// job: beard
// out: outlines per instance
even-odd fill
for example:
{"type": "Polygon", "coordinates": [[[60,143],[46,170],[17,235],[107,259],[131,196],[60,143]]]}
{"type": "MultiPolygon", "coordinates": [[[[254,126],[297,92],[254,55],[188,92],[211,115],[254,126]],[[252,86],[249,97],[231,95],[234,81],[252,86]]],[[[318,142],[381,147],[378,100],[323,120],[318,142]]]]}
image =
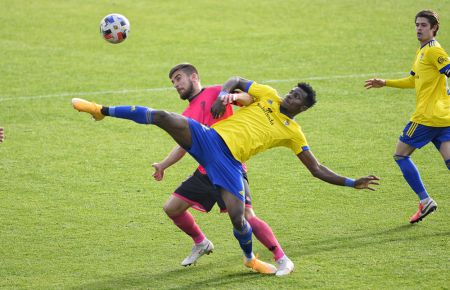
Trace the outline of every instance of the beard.
{"type": "Polygon", "coordinates": [[[182,93],[180,93],[180,97],[182,100],[186,100],[190,98],[192,96],[193,90],[193,85],[191,81],[189,84],[189,87],[182,93]]]}

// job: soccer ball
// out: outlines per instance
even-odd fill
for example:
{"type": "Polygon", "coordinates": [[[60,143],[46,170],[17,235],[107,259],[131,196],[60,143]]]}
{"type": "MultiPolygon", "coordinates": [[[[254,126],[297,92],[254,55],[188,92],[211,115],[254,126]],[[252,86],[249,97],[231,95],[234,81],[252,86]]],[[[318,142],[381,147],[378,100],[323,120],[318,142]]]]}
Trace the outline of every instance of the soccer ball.
{"type": "Polygon", "coordinates": [[[121,43],[127,38],[130,31],[130,24],[128,20],[125,16],[118,14],[110,14],[105,16],[100,23],[100,32],[102,37],[107,41],[114,44],[121,43]]]}

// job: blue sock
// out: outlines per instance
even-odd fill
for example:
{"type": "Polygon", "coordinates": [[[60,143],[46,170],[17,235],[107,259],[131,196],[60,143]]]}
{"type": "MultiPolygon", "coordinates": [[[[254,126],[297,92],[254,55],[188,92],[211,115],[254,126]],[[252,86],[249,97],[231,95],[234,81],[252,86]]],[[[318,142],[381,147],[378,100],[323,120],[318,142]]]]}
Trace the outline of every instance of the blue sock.
{"type": "Polygon", "coordinates": [[[449,159],[445,161],[447,167],[450,171],[450,159],[449,159]]]}
{"type": "Polygon", "coordinates": [[[128,119],[140,124],[153,124],[153,109],[145,107],[137,106],[117,106],[115,107],[109,107],[109,116],[119,118],[128,119]]]}
{"type": "Polygon", "coordinates": [[[405,179],[413,190],[418,196],[422,200],[429,196],[422,182],[418,169],[412,161],[409,156],[394,155],[394,159],[399,166],[402,172],[405,179]]]}
{"type": "Polygon", "coordinates": [[[244,220],[245,223],[243,228],[242,231],[237,231],[239,230],[233,229],[233,231],[234,235],[238,241],[243,251],[245,256],[248,260],[252,258],[252,229],[250,225],[247,221],[244,220]]]}

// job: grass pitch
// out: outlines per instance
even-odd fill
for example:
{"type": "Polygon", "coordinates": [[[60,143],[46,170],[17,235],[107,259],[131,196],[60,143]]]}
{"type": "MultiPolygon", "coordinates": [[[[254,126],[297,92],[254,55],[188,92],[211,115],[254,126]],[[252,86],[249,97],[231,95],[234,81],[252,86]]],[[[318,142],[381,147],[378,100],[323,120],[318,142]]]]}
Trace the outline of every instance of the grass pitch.
{"type": "MultiPolygon", "coordinates": [[[[438,152],[430,145],[416,152],[414,158],[427,188],[439,205],[438,211],[419,224],[410,226],[407,219],[416,210],[417,199],[405,182],[392,157],[397,138],[414,109],[414,90],[385,89],[365,91],[362,82],[369,77],[397,78],[408,75],[417,45],[413,20],[416,12],[425,8],[436,9],[442,18],[438,40],[450,52],[450,2],[437,0],[361,1],[352,0],[286,1],[48,1],[0,0],[0,18],[4,26],[0,43],[0,125],[6,128],[6,140],[0,147],[0,288],[11,289],[295,289],[303,288],[354,289],[447,289],[450,284],[449,255],[450,219],[449,174],[438,152]],[[189,156],[167,171],[164,182],[153,182],[151,163],[162,160],[175,143],[160,129],[112,119],[96,123],[71,109],[70,98],[80,97],[111,105],[137,104],[181,112],[186,104],[180,101],[167,76],[171,66],[186,60],[199,68],[203,85],[222,83],[233,74],[272,85],[283,95],[299,81],[308,81],[318,92],[318,103],[313,109],[298,116],[312,150],[321,162],[340,173],[352,177],[375,174],[382,178],[378,191],[372,192],[332,186],[314,179],[290,151],[277,148],[257,156],[248,163],[250,183],[256,213],[271,225],[285,251],[297,266],[293,275],[281,278],[263,276],[251,272],[243,266],[241,252],[233,236],[228,218],[214,211],[208,214],[194,213],[199,225],[216,246],[214,253],[201,259],[195,267],[183,268],[179,263],[190,252],[191,240],[179,231],[163,213],[162,206],[172,191],[196,166],[189,156]],[[108,44],[97,35],[100,18],[112,12],[125,14],[131,22],[131,38],[119,45],[108,44]]],[[[271,254],[255,240],[254,249],[265,260],[271,260],[271,254]]]]}

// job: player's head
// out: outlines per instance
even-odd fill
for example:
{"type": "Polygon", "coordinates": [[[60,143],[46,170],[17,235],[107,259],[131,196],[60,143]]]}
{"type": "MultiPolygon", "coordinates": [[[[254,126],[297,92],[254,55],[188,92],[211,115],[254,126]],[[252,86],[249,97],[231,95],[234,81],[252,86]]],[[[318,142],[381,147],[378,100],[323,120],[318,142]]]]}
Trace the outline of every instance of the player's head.
{"type": "Polygon", "coordinates": [[[431,10],[422,10],[416,14],[415,21],[417,37],[419,41],[423,42],[427,42],[433,38],[437,33],[439,29],[439,17],[437,13],[431,10]]]}
{"type": "Polygon", "coordinates": [[[310,85],[306,83],[298,83],[297,87],[295,87],[288,93],[286,95],[282,102],[281,106],[287,111],[289,115],[294,116],[312,107],[316,102],[316,93],[310,85]]]}
{"type": "Polygon", "coordinates": [[[196,68],[192,64],[186,63],[182,63],[175,66],[171,69],[169,73],[169,77],[171,80],[174,87],[177,91],[181,99],[185,100],[199,93],[201,89],[200,81],[198,72],[196,68]]]}

